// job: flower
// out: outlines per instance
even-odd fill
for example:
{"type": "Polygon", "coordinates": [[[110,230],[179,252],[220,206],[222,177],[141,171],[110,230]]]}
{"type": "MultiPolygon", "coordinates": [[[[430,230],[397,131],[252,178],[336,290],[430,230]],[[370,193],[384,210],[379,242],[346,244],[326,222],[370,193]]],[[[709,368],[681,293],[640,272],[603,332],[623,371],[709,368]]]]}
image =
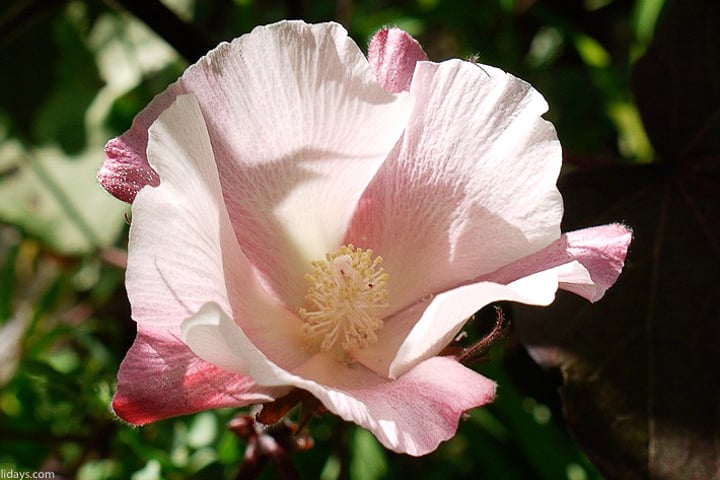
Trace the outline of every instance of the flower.
{"type": "Polygon", "coordinates": [[[133,205],[126,282],[138,335],[120,368],[113,408],[118,415],[134,425],[205,409],[270,402],[298,388],[311,394],[328,410],[371,431],[389,450],[423,456],[454,435],[462,412],[493,400],[495,383],[442,353],[472,314],[484,306],[502,300],[547,306],[559,287],[597,301],[620,273],[632,234],[622,225],[607,225],[561,235],[562,199],[555,185],[561,162],[561,149],[553,126],[541,118],[547,103],[529,84],[496,68],[462,61],[429,62],[418,42],[399,29],[384,29],[372,38],[367,60],[340,25],[285,21],[257,29],[210,52],[141,112],[127,133],[109,142],[99,180],[108,191],[133,205]]]}

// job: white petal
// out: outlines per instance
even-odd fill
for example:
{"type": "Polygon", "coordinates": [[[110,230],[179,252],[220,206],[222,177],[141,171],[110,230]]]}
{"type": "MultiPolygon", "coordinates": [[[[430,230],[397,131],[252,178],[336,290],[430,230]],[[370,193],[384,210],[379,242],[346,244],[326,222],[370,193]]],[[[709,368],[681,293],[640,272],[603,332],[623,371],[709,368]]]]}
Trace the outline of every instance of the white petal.
{"type": "Polygon", "coordinates": [[[449,61],[439,64],[421,62],[417,64],[410,93],[416,103],[402,143],[387,160],[361,200],[362,207],[354,219],[345,241],[372,249],[384,258],[383,266],[390,275],[388,285],[391,305],[396,311],[427,295],[448,290],[541,249],[559,237],[563,203],[555,185],[561,162],[560,146],[553,126],[540,117],[548,107],[541,95],[525,82],[497,69],[458,61],[449,61]]]}
{"type": "MultiPolygon", "coordinates": [[[[285,332],[282,349],[277,349],[275,338],[266,346],[269,352],[290,350],[293,344],[292,339],[300,336],[300,322],[262,289],[251,266],[238,245],[223,201],[216,167],[206,128],[197,103],[191,95],[179,96],[151,127],[149,135],[148,158],[162,180],[159,187],[147,187],[140,191],[134,203],[126,281],[129,296],[139,331],[164,343],[180,342],[180,323],[195,314],[206,302],[215,302],[223,311],[230,312],[254,340],[263,345],[268,332],[285,332]]],[[[301,350],[299,342],[295,342],[296,350],[301,350]]]]}
{"type": "Polygon", "coordinates": [[[204,122],[196,103],[191,96],[182,96],[160,116],[151,128],[148,155],[153,167],[162,175],[163,183],[158,188],[147,187],[140,191],[133,206],[126,283],[135,318],[142,328],[152,328],[160,332],[165,329],[168,337],[179,337],[179,322],[193,314],[207,301],[215,301],[230,310],[226,281],[226,266],[223,261],[225,256],[238,260],[241,255],[233,236],[222,199],[213,156],[204,122]]]}
{"type": "Polygon", "coordinates": [[[274,290],[292,306],[301,303],[306,287],[303,277],[311,262],[338,248],[363,191],[403,132],[410,110],[408,95],[390,95],[380,87],[366,59],[341,26],[334,24],[307,25],[301,22],[281,22],[267,27],[260,27],[228,44],[223,44],[186,72],[182,79],[183,88],[195,94],[208,121],[212,145],[215,151],[224,195],[240,245],[274,290]]]}
{"type": "Polygon", "coordinates": [[[514,301],[532,305],[549,305],[554,299],[558,284],[558,272],[553,269],[527,276],[507,285],[484,282],[463,286],[436,296],[413,327],[398,350],[395,357],[389,366],[389,375],[392,379],[398,377],[420,362],[438,354],[451,342],[472,314],[487,305],[501,301],[514,301]]]}
{"type": "MultiPolygon", "coordinates": [[[[208,303],[202,307],[198,315],[184,321],[182,325],[182,338],[194,353],[207,362],[232,372],[248,372],[255,382],[259,385],[270,387],[277,386],[301,386],[305,380],[296,377],[269,359],[248,337],[240,327],[215,303],[208,303]]],[[[307,363],[308,358],[304,358],[302,363],[307,363]]]]}
{"type": "Polygon", "coordinates": [[[208,124],[209,134],[219,168],[223,191],[241,248],[263,276],[268,286],[290,305],[300,303],[306,289],[302,276],[309,262],[337,249],[363,190],[402,133],[411,109],[409,96],[405,93],[394,95],[383,90],[364,55],[340,25],[332,23],[310,25],[297,21],[282,21],[253,31],[229,43],[222,44],[186,71],[178,81],[156,97],[135,119],[131,130],[107,144],[105,165],[99,175],[104,186],[120,198],[131,202],[141,185],[157,183],[157,178],[146,164],[147,128],[178,94],[191,93],[197,98],[208,124]]]}
{"type": "Polygon", "coordinates": [[[207,303],[195,315],[182,322],[181,329],[183,340],[197,356],[212,364],[229,372],[247,374],[247,362],[232,349],[233,339],[233,334],[239,331],[232,320],[219,309],[216,304],[207,303]]]}

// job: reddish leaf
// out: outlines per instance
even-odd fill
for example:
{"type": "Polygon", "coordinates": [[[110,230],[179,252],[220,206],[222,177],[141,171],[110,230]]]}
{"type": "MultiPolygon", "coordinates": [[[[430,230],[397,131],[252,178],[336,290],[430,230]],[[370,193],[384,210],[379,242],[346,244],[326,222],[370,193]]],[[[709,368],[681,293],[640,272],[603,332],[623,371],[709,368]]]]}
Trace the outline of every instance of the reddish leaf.
{"type": "Polygon", "coordinates": [[[642,114],[647,132],[657,152],[667,161],[686,162],[693,158],[697,159],[720,152],[720,62],[720,2],[712,0],[676,0],[669,5],[653,42],[643,58],[639,60],[633,72],[633,90],[642,114]]]}
{"type": "Polygon", "coordinates": [[[720,112],[720,2],[678,0],[669,6],[656,40],[637,67],[634,78],[640,108],[649,133],[665,162],[646,166],[609,168],[576,172],[564,177],[559,184],[567,205],[565,230],[620,220],[633,228],[635,236],[625,271],[606,297],[594,306],[562,293],[552,309],[517,311],[515,316],[518,335],[541,365],[560,367],[565,381],[561,393],[569,427],[593,461],[608,478],[709,479],[720,478],[720,375],[717,368],[720,351],[720,112]]]}

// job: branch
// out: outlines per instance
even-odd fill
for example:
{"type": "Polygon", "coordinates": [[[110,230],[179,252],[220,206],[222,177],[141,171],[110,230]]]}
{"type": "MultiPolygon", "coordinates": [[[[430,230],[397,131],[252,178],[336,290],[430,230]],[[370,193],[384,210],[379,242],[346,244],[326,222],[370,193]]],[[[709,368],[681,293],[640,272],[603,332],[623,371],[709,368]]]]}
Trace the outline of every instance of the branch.
{"type": "Polygon", "coordinates": [[[6,41],[12,38],[25,25],[39,18],[55,14],[55,10],[61,10],[67,2],[67,0],[27,0],[17,3],[6,11],[0,20],[0,41],[6,41]]]}
{"type": "Polygon", "coordinates": [[[190,63],[194,63],[214,47],[215,43],[202,30],[191,24],[186,23],[158,0],[106,0],[110,5],[115,7],[120,6],[141,20],[169,44],[190,63]]]}

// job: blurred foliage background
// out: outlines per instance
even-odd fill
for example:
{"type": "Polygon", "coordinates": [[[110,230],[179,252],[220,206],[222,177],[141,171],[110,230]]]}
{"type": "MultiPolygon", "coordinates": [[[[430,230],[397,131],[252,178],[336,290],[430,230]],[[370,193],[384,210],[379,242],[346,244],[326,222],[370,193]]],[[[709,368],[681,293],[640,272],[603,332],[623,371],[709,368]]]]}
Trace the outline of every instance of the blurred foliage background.
{"type": "MultiPolygon", "coordinates": [[[[119,422],[109,410],[118,365],[136,334],[123,286],[123,260],[127,238],[126,205],[110,197],[96,184],[95,174],[103,160],[103,143],[128,128],[136,112],[180,75],[185,67],[217,42],[239,36],[256,26],[287,18],[341,22],[361,47],[382,26],[397,25],[417,37],[433,60],[470,57],[500,67],[534,84],[547,98],[552,110],[546,116],[555,123],[565,150],[566,169],[618,159],[627,163],[648,163],[654,156],[629,89],[629,69],[647,48],[664,5],[664,0],[316,0],[261,1],[257,0],[68,0],[4,0],[0,9],[0,317],[0,470],[57,471],[56,478],[144,480],[234,478],[243,459],[244,443],[226,428],[235,411],[223,410],[163,421],[138,429],[119,422]]],[[[316,447],[294,458],[303,478],[370,480],[389,478],[443,479],[466,478],[587,480],[601,478],[565,429],[556,390],[560,375],[540,369],[512,337],[477,369],[500,383],[499,397],[492,406],[470,412],[456,436],[428,457],[415,459],[386,452],[366,431],[327,417],[310,425],[316,447]]],[[[480,313],[469,334],[480,335],[493,316],[480,313]]],[[[276,478],[271,467],[263,478],[276,478]]]]}

